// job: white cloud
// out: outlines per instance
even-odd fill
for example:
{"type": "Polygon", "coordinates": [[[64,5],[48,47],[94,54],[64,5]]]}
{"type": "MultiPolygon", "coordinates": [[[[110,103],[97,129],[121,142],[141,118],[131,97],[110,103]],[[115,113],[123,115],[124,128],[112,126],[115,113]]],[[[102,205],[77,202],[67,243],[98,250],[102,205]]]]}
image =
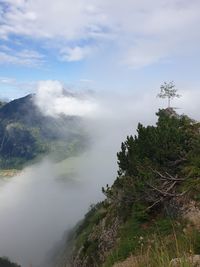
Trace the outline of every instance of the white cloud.
{"type": "Polygon", "coordinates": [[[41,66],[44,62],[44,56],[40,54],[36,51],[31,50],[27,50],[27,49],[16,52],[15,51],[10,49],[10,50],[1,49],[0,52],[0,64],[4,64],[19,65],[32,67],[32,66],[36,67],[41,66]]]}
{"type": "Polygon", "coordinates": [[[140,68],[165,60],[170,57],[168,56],[172,56],[173,52],[173,46],[171,46],[167,41],[166,43],[161,41],[162,40],[154,41],[148,41],[144,42],[144,40],[138,40],[138,41],[135,45],[128,48],[124,54],[123,58],[122,63],[130,67],[131,68],[140,68]]]}
{"type": "Polygon", "coordinates": [[[15,85],[16,84],[16,80],[12,78],[8,77],[0,77],[0,84],[11,85],[15,85]]]}
{"type": "Polygon", "coordinates": [[[16,0],[3,0],[4,3],[10,4],[10,8],[3,12],[1,21],[0,32],[1,38],[8,38],[10,34],[21,35],[44,40],[50,43],[62,43],[57,52],[61,55],[61,60],[74,61],[81,60],[90,55],[90,48],[96,43],[106,45],[109,41],[113,46],[113,50],[116,50],[117,58],[133,67],[141,67],[165,60],[173,55],[179,53],[186,54],[199,47],[200,35],[196,30],[197,25],[199,25],[200,21],[199,13],[200,9],[200,1],[172,0],[154,0],[153,2],[148,0],[127,0],[121,1],[117,0],[58,0],[49,4],[49,0],[16,0]],[[80,45],[81,41],[87,41],[87,45],[80,45]]]}
{"type": "Polygon", "coordinates": [[[19,7],[25,4],[26,0],[7,0],[3,2],[6,2],[19,7]]]}
{"type": "Polygon", "coordinates": [[[38,86],[37,91],[35,98],[35,103],[45,115],[49,116],[53,116],[55,117],[63,114],[71,116],[93,116],[97,109],[98,109],[97,105],[94,100],[92,100],[88,95],[86,99],[84,96],[76,97],[78,96],[73,96],[69,94],[65,94],[61,83],[57,81],[53,81],[49,80],[50,81],[41,81],[38,86]]]}
{"type": "MultiPolygon", "coordinates": [[[[90,8],[88,11],[88,0],[82,0],[84,1],[76,0],[69,0],[67,1],[63,0],[59,0],[53,3],[49,4],[49,0],[41,0],[35,1],[29,0],[20,5],[20,9],[19,7],[13,4],[12,9],[4,14],[4,25],[2,25],[1,30],[2,34],[10,34],[8,33],[21,34],[31,36],[46,38],[47,37],[51,38],[56,37],[63,37],[66,39],[71,39],[83,37],[86,33],[87,35],[91,24],[92,25],[98,24],[98,14],[90,8]]],[[[3,2],[8,2],[7,0],[3,2]]]]}
{"type": "Polygon", "coordinates": [[[70,62],[75,61],[79,61],[87,57],[92,51],[93,50],[88,47],[84,47],[76,46],[72,48],[69,47],[61,49],[60,53],[61,59],[61,60],[70,62]]]}
{"type": "Polygon", "coordinates": [[[94,83],[94,80],[86,78],[83,78],[79,80],[81,81],[79,82],[84,83],[94,83]]]}

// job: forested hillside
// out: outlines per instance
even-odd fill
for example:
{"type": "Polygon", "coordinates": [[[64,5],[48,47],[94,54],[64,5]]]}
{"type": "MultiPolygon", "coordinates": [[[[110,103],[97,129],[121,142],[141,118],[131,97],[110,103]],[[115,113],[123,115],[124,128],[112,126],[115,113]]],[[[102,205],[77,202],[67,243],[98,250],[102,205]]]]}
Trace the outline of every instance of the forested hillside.
{"type": "Polygon", "coordinates": [[[44,155],[48,153],[53,153],[55,159],[61,159],[72,155],[82,150],[86,146],[87,138],[82,128],[80,118],[76,116],[61,116],[57,118],[43,115],[41,111],[37,107],[34,102],[34,95],[27,95],[29,96],[14,100],[6,104],[0,105],[0,168],[20,168],[29,161],[34,159],[41,155],[44,155]]]}
{"type": "Polygon", "coordinates": [[[148,126],[138,125],[137,136],[128,136],[121,146],[121,150],[117,155],[119,169],[117,178],[112,186],[106,185],[102,190],[106,197],[104,201],[93,206],[86,215],[83,221],[78,224],[69,237],[63,255],[59,257],[57,266],[93,267],[97,266],[112,267],[110,266],[120,267],[125,266],[129,267],[140,266],[162,267],[173,266],[200,266],[195,265],[200,253],[200,138],[200,124],[184,115],[179,115],[171,108],[157,112],[158,120],[156,126],[148,126]]]}

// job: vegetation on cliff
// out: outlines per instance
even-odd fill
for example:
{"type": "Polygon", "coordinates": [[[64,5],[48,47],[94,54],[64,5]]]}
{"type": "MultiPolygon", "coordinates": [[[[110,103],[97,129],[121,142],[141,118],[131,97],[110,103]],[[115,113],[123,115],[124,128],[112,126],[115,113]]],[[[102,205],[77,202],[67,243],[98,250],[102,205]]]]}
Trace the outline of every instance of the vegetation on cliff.
{"type": "MultiPolygon", "coordinates": [[[[200,222],[200,211],[199,207],[200,193],[200,124],[184,115],[180,116],[171,108],[157,112],[158,120],[156,126],[148,126],[138,125],[137,136],[128,136],[121,146],[121,150],[117,155],[119,168],[117,177],[113,185],[101,189],[106,197],[104,201],[93,206],[73,232],[70,242],[72,249],[72,257],[68,259],[70,265],[75,267],[113,266],[116,262],[124,260],[131,255],[137,258],[137,265],[132,264],[128,266],[168,266],[173,258],[180,257],[185,257],[189,255],[200,254],[200,222]],[[195,222],[195,215],[191,217],[191,210],[198,215],[195,222]]],[[[194,266],[185,261],[181,266],[194,266]]]]}
{"type": "Polygon", "coordinates": [[[46,116],[39,110],[34,101],[34,95],[29,95],[20,99],[16,99],[10,102],[0,106],[0,169],[20,168],[26,163],[35,159],[39,156],[51,153],[56,160],[63,159],[76,154],[84,149],[87,143],[87,138],[81,125],[81,121],[79,117],[71,116],[61,116],[57,118],[46,116]]]}

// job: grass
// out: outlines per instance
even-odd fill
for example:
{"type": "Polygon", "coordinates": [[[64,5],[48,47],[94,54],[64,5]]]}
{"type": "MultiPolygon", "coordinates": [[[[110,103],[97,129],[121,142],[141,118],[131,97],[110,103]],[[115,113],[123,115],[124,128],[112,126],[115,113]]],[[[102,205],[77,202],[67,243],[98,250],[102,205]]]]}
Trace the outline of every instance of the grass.
{"type": "Polygon", "coordinates": [[[145,223],[147,219],[146,214],[142,214],[140,210],[135,211],[134,209],[132,215],[129,219],[124,225],[121,229],[119,235],[121,237],[116,247],[112,252],[107,258],[105,263],[104,263],[103,267],[112,267],[115,262],[124,260],[125,259],[132,253],[134,253],[139,249],[140,245],[140,237],[145,235],[145,229],[141,227],[141,221],[145,223]]]}
{"type": "MultiPolygon", "coordinates": [[[[104,263],[103,267],[112,267],[117,262],[123,261],[131,255],[142,255],[142,259],[136,264],[134,256],[132,259],[131,265],[124,265],[127,267],[132,267],[136,266],[141,267],[169,267],[172,259],[177,258],[182,258],[181,263],[176,266],[183,267],[187,267],[192,266],[190,262],[187,261],[188,256],[196,254],[200,254],[200,232],[196,231],[192,228],[187,228],[187,223],[183,220],[179,222],[167,217],[161,215],[155,219],[148,218],[147,214],[143,214],[140,209],[138,210],[134,210],[132,215],[126,223],[121,229],[119,236],[121,237],[118,242],[117,246],[107,258],[106,262],[104,263]]],[[[123,267],[122,264],[118,266],[123,267]]]]}
{"type": "Polygon", "coordinates": [[[177,236],[175,235],[171,235],[163,239],[163,237],[161,236],[155,236],[154,240],[144,247],[142,255],[144,255],[143,260],[137,264],[140,267],[169,267],[172,259],[177,258],[181,258],[180,265],[178,266],[183,267],[187,267],[191,266],[187,260],[188,256],[189,255],[193,253],[192,247],[190,241],[185,237],[177,238],[177,236]]]}
{"type": "Polygon", "coordinates": [[[174,266],[179,267],[189,267],[200,266],[198,265],[194,265],[194,261],[192,263],[193,255],[200,254],[200,233],[193,229],[188,229],[187,232],[181,231],[181,227],[177,228],[176,226],[172,224],[172,232],[169,234],[167,234],[156,232],[153,234],[147,235],[143,237],[138,238],[139,247],[135,250],[132,251],[132,256],[123,262],[114,265],[114,263],[105,265],[105,266],[124,267],[170,267],[174,266]],[[176,264],[172,265],[172,259],[176,259],[177,257],[176,264]]]}

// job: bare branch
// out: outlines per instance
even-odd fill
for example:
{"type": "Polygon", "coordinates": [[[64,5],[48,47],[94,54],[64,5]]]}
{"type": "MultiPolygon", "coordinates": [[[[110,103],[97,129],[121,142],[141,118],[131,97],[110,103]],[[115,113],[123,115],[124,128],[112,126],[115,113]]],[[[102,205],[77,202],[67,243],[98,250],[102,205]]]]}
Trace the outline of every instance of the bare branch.
{"type": "Polygon", "coordinates": [[[176,182],[181,181],[183,181],[187,178],[178,178],[177,176],[175,177],[170,174],[167,172],[164,173],[167,175],[164,175],[158,171],[151,168],[151,169],[154,173],[159,175],[162,179],[163,180],[174,181],[178,181],[176,182]]]}
{"type": "Polygon", "coordinates": [[[161,198],[159,199],[151,205],[152,206],[147,207],[146,211],[150,210],[151,209],[159,203],[163,201],[165,199],[161,198]]]}
{"type": "MultiPolygon", "coordinates": [[[[159,189],[148,183],[146,184],[154,190],[161,194],[161,195],[165,197],[168,196],[172,197],[176,196],[176,194],[167,192],[169,191],[169,190],[163,191],[159,189]]],[[[174,186],[176,184],[173,184],[173,187],[170,188],[170,191],[174,186]]]]}
{"type": "Polygon", "coordinates": [[[164,172],[169,176],[165,178],[172,181],[177,181],[178,182],[179,181],[183,181],[187,179],[185,178],[178,178],[176,177],[178,176],[174,177],[167,172],[164,172]]]}

